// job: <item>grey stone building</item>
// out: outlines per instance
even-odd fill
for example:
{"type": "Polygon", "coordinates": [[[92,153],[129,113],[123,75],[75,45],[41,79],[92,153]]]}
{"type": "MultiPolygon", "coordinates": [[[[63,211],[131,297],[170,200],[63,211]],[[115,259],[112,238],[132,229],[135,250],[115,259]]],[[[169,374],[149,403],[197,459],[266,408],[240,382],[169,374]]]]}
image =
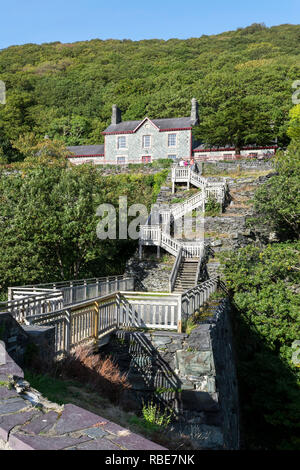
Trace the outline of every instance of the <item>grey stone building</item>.
{"type": "Polygon", "coordinates": [[[235,149],[231,144],[224,147],[208,147],[202,143],[193,141],[192,128],[199,123],[197,99],[193,98],[191,102],[191,113],[189,117],[154,119],[145,118],[141,120],[129,121],[122,121],[120,109],[116,105],[112,106],[111,124],[102,132],[104,136],[104,145],[85,145],[68,147],[70,154],[67,159],[74,164],[90,163],[97,164],[112,164],[125,165],[131,163],[149,163],[159,159],[189,159],[193,157],[199,161],[235,160],[241,158],[262,158],[269,157],[275,154],[278,145],[264,146],[250,146],[242,148],[239,155],[236,154],[235,149]]]}
{"type": "Polygon", "coordinates": [[[158,159],[164,158],[177,159],[182,158],[191,159],[193,149],[192,132],[192,127],[198,123],[198,106],[197,99],[192,98],[191,113],[190,117],[156,119],[150,119],[146,116],[143,120],[131,121],[122,121],[121,116],[121,112],[116,105],[113,105],[111,123],[103,132],[105,141],[103,146],[99,145],[89,145],[68,147],[72,155],[69,156],[69,160],[73,163],[78,164],[88,162],[92,162],[96,164],[117,164],[140,163],[148,163],[158,159]]]}

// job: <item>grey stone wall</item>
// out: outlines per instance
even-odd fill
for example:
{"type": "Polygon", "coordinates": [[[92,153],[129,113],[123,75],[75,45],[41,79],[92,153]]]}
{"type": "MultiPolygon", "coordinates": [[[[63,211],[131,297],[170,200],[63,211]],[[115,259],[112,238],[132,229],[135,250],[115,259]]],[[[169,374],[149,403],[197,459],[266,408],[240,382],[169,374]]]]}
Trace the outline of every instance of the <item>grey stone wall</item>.
{"type": "Polygon", "coordinates": [[[29,337],[16,320],[8,313],[0,313],[0,340],[4,341],[6,348],[7,352],[11,357],[18,365],[22,366],[24,362],[24,357],[27,347],[29,343],[29,337]]]}
{"type": "Polygon", "coordinates": [[[202,171],[205,176],[205,173],[212,174],[210,173],[216,174],[226,172],[230,173],[231,172],[235,172],[239,169],[243,171],[249,170],[250,171],[259,171],[270,170],[274,169],[274,164],[272,160],[264,160],[251,159],[247,160],[241,160],[226,162],[202,162],[202,171]]]}
{"type": "Polygon", "coordinates": [[[4,341],[7,353],[11,356],[13,360],[22,367],[26,359],[30,360],[30,354],[38,354],[41,359],[49,361],[53,357],[55,341],[55,327],[44,326],[22,326],[8,313],[0,313],[0,340],[4,341]],[[34,349],[31,345],[35,345],[34,349]]]}
{"type": "Polygon", "coordinates": [[[126,138],[127,145],[125,149],[117,149],[117,143],[118,135],[105,135],[105,161],[109,163],[116,163],[117,159],[117,156],[125,156],[128,163],[140,163],[142,159],[142,156],[152,156],[152,161],[162,158],[168,158],[168,155],[175,155],[179,158],[189,158],[191,150],[191,130],[175,131],[169,131],[160,132],[151,122],[147,121],[133,134],[123,134],[126,138]],[[177,134],[177,143],[176,147],[168,147],[168,134],[177,134]],[[144,149],[142,143],[143,135],[151,135],[151,148],[144,149]]]}

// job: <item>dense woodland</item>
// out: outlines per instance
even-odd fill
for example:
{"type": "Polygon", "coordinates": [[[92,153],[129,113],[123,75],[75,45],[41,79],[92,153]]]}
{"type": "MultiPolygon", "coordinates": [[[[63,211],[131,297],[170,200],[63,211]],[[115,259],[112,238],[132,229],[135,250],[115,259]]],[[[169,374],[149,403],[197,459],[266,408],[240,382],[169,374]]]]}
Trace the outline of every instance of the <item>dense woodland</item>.
{"type": "Polygon", "coordinates": [[[22,134],[33,132],[41,139],[47,134],[52,138],[58,138],[68,145],[103,143],[102,133],[110,121],[112,103],[117,103],[122,111],[124,120],[147,117],[156,118],[186,116],[190,115],[190,101],[192,97],[198,98],[201,125],[195,129],[195,137],[209,144],[233,144],[237,147],[251,143],[264,144],[272,142],[277,136],[280,146],[287,145],[286,122],[291,106],[292,82],[300,78],[300,25],[284,25],[268,28],[261,24],[254,24],[248,27],[213,36],[203,36],[186,40],[172,39],[165,41],[156,39],[139,41],[123,40],[95,40],[66,44],[58,42],[40,45],[30,44],[10,47],[0,51],[0,77],[7,85],[7,104],[0,107],[0,155],[9,161],[23,158],[19,151],[13,148],[11,143],[22,134]]]}

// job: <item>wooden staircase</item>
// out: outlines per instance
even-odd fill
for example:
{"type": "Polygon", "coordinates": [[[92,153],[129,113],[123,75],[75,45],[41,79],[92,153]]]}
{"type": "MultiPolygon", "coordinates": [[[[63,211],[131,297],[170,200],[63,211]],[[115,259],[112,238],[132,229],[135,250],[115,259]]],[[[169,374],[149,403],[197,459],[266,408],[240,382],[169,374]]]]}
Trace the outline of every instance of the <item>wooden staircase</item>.
{"type": "Polygon", "coordinates": [[[196,275],[198,263],[198,258],[183,258],[179,267],[176,279],[174,288],[173,293],[180,293],[190,289],[194,287],[196,283],[196,275]]]}

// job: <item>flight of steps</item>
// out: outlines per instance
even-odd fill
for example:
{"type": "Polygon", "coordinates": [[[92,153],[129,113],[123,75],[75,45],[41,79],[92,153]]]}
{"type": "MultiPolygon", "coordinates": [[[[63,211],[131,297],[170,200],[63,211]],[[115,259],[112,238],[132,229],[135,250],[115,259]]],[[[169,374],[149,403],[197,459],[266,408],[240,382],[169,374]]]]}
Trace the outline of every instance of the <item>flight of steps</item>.
{"type": "Polygon", "coordinates": [[[190,289],[195,286],[195,280],[197,269],[198,262],[198,258],[192,258],[190,259],[183,259],[179,267],[179,268],[173,292],[176,293],[180,293],[190,289]]]}

